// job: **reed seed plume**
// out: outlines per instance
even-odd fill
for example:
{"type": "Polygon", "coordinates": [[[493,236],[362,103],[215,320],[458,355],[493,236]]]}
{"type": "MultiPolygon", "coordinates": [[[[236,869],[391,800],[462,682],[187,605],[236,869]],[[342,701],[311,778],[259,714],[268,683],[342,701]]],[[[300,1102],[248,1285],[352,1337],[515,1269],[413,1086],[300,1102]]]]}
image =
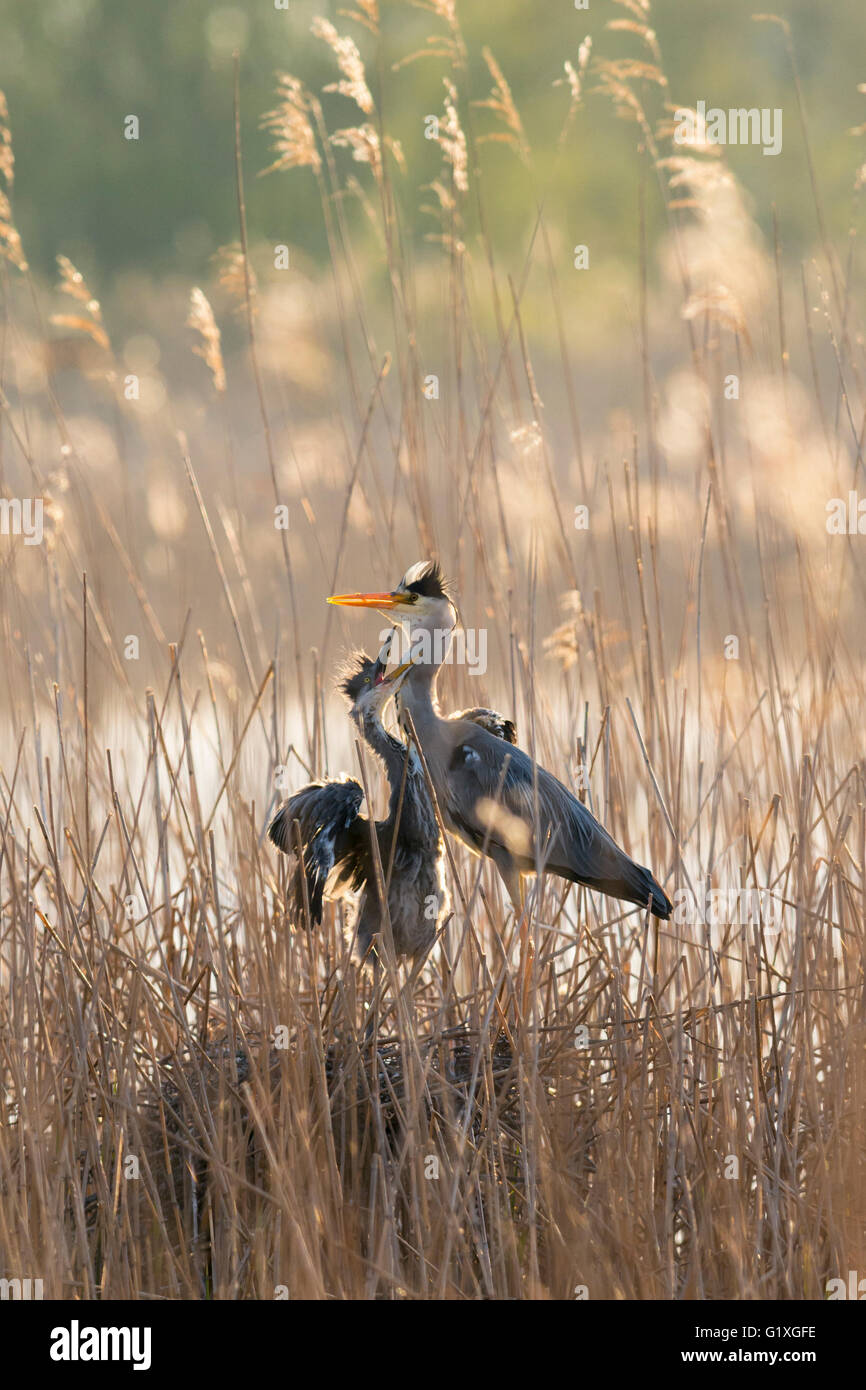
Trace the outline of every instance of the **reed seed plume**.
{"type": "Polygon", "coordinates": [[[474,107],[490,109],[506,129],[477,136],[479,144],[488,141],[498,141],[506,143],[525,163],[531,158],[531,150],[509,86],[498,63],[488,47],[482,48],[482,55],[494,83],[493,90],[487,99],[473,101],[474,107]]]}
{"type": "Polygon", "coordinates": [[[378,0],[357,0],[358,10],[342,10],[338,12],[345,17],[352,19],[366,28],[374,35],[378,35],[380,22],[379,15],[378,0]]]}
{"type": "Polygon", "coordinates": [[[604,63],[604,72],[611,81],[616,84],[625,84],[632,81],[650,82],[664,88],[668,85],[666,76],[657,65],[634,59],[607,59],[604,63]]]}
{"type": "Polygon", "coordinates": [[[100,303],[92,294],[82,274],[65,255],[58,255],[57,262],[61,276],[59,290],[81,306],[83,312],[76,314],[53,313],[50,320],[54,325],[68,328],[86,335],[103,348],[110,349],[110,342],[104,325],[100,303]]]}
{"type": "Polygon", "coordinates": [[[221,335],[215,319],[212,307],[203,291],[195,286],[191,291],[189,313],[186,324],[196,334],[198,341],[193,344],[193,352],[204,360],[211,374],[215,389],[220,395],[226,391],[226,378],[221,346],[221,335]]]}
{"type": "Polygon", "coordinates": [[[426,9],[444,20],[453,28],[457,27],[456,0],[417,0],[418,7],[426,9]]]}
{"type": "Polygon", "coordinates": [[[277,89],[278,101],[276,106],[261,117],[260,126],[274,136],[272,150],[277,156],[276,160],[261,172],[262,175],[291,168],[311,167],[317,174],[322,166],[310,114],[309,99],[301,82],[289,74],[282,73],[278,75],[277,89]]]}
{"type": "Polygon", "coordinates": [[[0,255],[23,273],[28,269],[20,236],[13,222],[11,204],[6,194],[0,189],[0,255]]]}
{"type": "Polygon", "coordinates": [[[0,176],[5,182],[7,189],[11,191],[14,181],[14,157],[7,99],[4,92],[0,89],[0,176]]]}
{"type": "Polygon", "coordinates": [[[7,101],[4,92],[0,89],[0,177],[6,188],[0,187],[0,255],[23,273],[28,269],[20,236],[14,223],[10,196],[14,183],[14,157],[7,101]]]}
{"type": "Polygon", "coordinates": [[[216,269],[217,283],[228,299],[235,314],[242,317],[246,312],[247,273],[249,277],[249,287],[253,313],[258,313],[257,293],[258,283],[254,268],[245,255],[240,242],[235,242],[219,247],[212,259],[216,269]]]}
{"type": "Polygon", "coordinates": [[[703,317],[709,321],[722,325],[731,332],[742,337],[746,344],[751,346],[747,321],[741,305],[733,294],[725,285],[720,284],[692,294],[684,305],[681,311],[684,319],[691,320],[703,317]]]}
{"type": "Polygon", "coordinates": [[[454,71],[465,65],[466,51],[457,16],[455,0],[408,0],[415,8],[424,10],[446,23],[448,30],[445,34],[438,32],[426,36],[424,48],[414,50],[392,64],[392,69],[396,71],[423,58],[440,58],[445,60],[454,71]]]}
{"type": "Polygon", "coordinates": [[[349,149],[355,162],[369,165],[378,179],[381,173],[382,164],[381,145],[378,133],[372,125],[366,122],[363,126],[343,128],[332,133],[329,141],[334,147],[349,149]]]}
{"type": "Polygon", "coordinates": [[[614,0],[614,3],[630,11],[641,26],[645,23],[650,13],[650,0],[614,0]]]}
{"type": "Polygon", "coordinates": [[[460,193],[468,192],[468,159],[466,138],[459,119],[457,108],[457,89],[449,79],[444,78],[445,98],[444,104],[445,120],[440,126],[438,140],[443,152],[444,157],[450,168],[454,186],[460,193]]]}
{"type": "Polygon", "coordinates": [[[374,102],[366,81],[365,69],[357,46],[349,36],[340,36],[331,22],[318,15],[311,24],[311,32],[326,43],[335,55],[342,77],[340,81],[323,88],[327,92],[335,92],[353,101],[366,116],[374,112],[374,102]]]}
{"type": "Polygon", "coordinates": [[[569,89],[570,103],[566,126],[570,124],[581,102],[583,93],[583,82],[591,54],[592,44],[591,36],[587,35],[579,47],[577,65],[573,64],[570,60],[566,59],[563,65],[565,77],[554,80],[554,86],[567,85],[569,89]]]}

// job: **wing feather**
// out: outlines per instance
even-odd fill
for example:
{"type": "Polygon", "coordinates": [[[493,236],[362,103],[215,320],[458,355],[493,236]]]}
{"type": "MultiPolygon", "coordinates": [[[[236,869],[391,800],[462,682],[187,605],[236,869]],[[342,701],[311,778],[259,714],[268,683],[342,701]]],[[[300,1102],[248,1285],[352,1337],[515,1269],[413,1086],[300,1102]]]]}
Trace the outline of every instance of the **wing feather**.
{"type": "Polygon", "coordinates": [[[473,722],[493,735],[513,745],[517,744],[517,737],[515,724],[497,711],[484,707],[475,707],[455,713],[448,717],[454,720],[467,720],[473,722]]]}
{"type": "Polygon", "coordinates": [[[292,858],[294,871],[290,878],[287,907],[294,920],[302,920],[304,913],[304,891],[297,851],[299,832],[303,855],[303,866],[312,921],[321,924],[323,897],[329,876],[347,852],[357,822],[363,797],[363,789],[354,778],[344,777],[314,782],[296,792],[275,816],[268,830],[269,837],[276,846],[292,858]]]}
{"type": "Polygon", "coordinates": [[[632,860],[616,843],[591,812],[545,769],[537,767],[523,750],[497,738],[482,727],[469,728],[452,755],[447,782],[446,804],[450,818],[478,850],[484,843],[505,853],[523,873],[536,869],[534,826],[539,828],[538,856],[543,866],[551,872],[645,907],[650,898],[654,914],[666,918],[670,915],[671,904],[649,871],[632,860]]]}

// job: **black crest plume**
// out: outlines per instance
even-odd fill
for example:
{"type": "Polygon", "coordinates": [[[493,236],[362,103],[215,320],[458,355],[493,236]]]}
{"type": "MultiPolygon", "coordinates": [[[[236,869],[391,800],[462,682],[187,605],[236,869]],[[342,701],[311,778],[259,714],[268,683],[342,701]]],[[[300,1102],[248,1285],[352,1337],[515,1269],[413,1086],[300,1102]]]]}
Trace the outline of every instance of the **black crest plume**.
{"type": "Polygon", "coordinates": [[[446,583],[439,562],[435,560],[415,564],[405,575],[402,584],[406,590],[416,593],[421,597],[432,598],[443,598],[448,597],[446,583]]]}

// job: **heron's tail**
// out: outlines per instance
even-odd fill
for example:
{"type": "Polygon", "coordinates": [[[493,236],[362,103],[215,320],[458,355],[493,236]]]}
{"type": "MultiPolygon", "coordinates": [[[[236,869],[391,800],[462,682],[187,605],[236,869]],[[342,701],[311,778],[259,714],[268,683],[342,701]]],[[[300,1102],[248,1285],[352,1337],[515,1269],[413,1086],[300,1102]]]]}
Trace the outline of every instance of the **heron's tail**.
{"type": "Polygon", "coordinates": [[[593,847],[595,851],[595,871],[598,877],[582,879],[607,894],[635,904],[646,910],[649,903],[650,910],[655,917],[666,920],[671,916],[673,905],[649,869],[636,862],[616,844],[602,827],[598,826],[593,847]]]}
{"type": "Polygon", "coordinates": [[[666,920],[670,917],[673,907],[672,903],[655,879],[650,870],[643,866],[634,865],[636,882],[636,895],[634,900],[645,908],[650,901],[652,914],[659,919],[666,920]]]}
{"type": "Polygon", "coordinates": [[[574,880],[618,899],[633,903],[645,909],[649,903],[652,914],[663,921],[670,917],[673,905],[649,869],[634,862],[622,851],[618,851],[618,863],[607,866],[607,871],[599,874],[567,874],[574,880]]]}

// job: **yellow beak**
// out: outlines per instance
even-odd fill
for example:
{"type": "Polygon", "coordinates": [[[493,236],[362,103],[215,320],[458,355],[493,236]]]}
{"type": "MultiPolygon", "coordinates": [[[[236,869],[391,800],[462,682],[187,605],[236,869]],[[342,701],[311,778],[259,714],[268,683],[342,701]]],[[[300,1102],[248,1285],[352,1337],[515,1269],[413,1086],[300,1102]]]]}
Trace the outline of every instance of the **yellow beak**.
{"type": "Polygon", "coordinates": [[[412,601],[398,592],[382,592],[378,593],[352,593],[327,596],[326,602],[335,605],[378,609],[391,609],[408,604],[412,601]]]}
{"type": "Polygon", "coordinates": [[[392,672],[385,677],[386,683],[392,683],[398,680],[410,670],[414,664],[411,659],[399,666],[392,672]]]}

